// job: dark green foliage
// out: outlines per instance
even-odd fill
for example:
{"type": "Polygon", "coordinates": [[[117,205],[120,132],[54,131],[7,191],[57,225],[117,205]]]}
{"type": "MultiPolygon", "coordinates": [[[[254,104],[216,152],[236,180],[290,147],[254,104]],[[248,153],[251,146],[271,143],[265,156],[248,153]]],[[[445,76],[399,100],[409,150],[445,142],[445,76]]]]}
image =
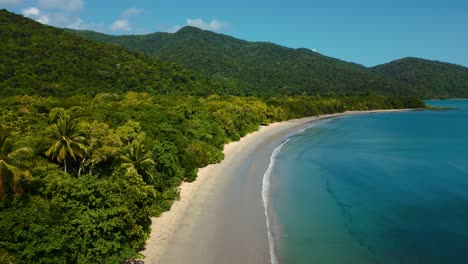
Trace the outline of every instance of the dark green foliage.
{"type": "Polygon", "coordinates": [[[31,156],[32,150],[27,147],[15,148],[15,147],[11,140],[11,130],[0,127],[0,202],[9,195],[12,194],[22,194],[23,190],[21,182],[24,180],[29,180],[31,176],[27,166],[30,165],[27,161],[31,156]]]}
{"type": "Polygon", "coordinates": [[[144,181],[148,183],[151,183],[153,179],[152,172],[155,166],[155,162],[152,156],[152,152],[147,151],[141,143],[137,142],[138,143],[133,144],[126,149],[121,156],[122,163],[120,167],[126,171],[126,173],[132,173],[136,174],[141,175],[144,181]]]}
{"type": "Polygon", "coordinates": [[[9,12],[5,10],[0,10],[0,95],[37,94],[41,95],[68,96],[79,94],[93,95],[104,92],[143,91],[164,94],[174,92],[178,93],[203,95],[213,91],[222,92],[223,87],[190,71],[171,63],[162,62],[156,59],[151,59],[143,55],[130,52],[119,46],[88,41],[59,29],[43,25],[32,20],[9,12]]]}
{"type": "Polygon", "coordinates": [[[0,260],[7,255],[20,261],[12,263],[66,263],[67,259],[72,259],[68,256],[71,252],[65,249],[66,243],[72,238],[64,232],[63,228],[67,228],[63,213],[47,199],[39,197],[34,197],[28,201],[23,201],[15,206],[8,208],[2,208],[1,214],[0,229],[2,236],[0,242],[0,248],[4,249],[6,254],[2,256],[0,256],[0,260]]]}
{"type": "Polygon", "coordinates": [[[56,124],[54,124],[51,130],[52,134],[54,137],[54,143],[45,153],[47,156],[61,164],[63,163],[64,171],[67,172],[67,160],[72,160],[76,162],[78,158],[83,158],[86,154],[86,148],[84,144],[85,138],[82,136],[80,134],[79,128],[74,120],[67,117],[64,118],[60,117],[56,124]]]}
{"type": "Polygon", "coordinates": [[[397,61],[371,68],[339,60],[305,49],[292,49],[269,43],[248,42],[187,26],[176,33],[155,33],[147,35],[113,36],[87,31],[64,30],[42,25],[29,19],[1,10],[0,19],[0,95],[29,94],[64,96],[79,94],[94,95],[98,93],[132,91],[166,94],[170,93],[200,95],[220,94],[270,96],[306,94],[312,95],[319,94],[323,95],[364,93],[371,92],[396,96],[407,95],[429,98],[468,97],[468,69],[461,66],[410,58],[397,61]],[[173,61],[207,76],[212,80],[176,65],[173,61]],[[121,47],[146,54],[152,58],[128,51],[121,47]],[[100,42],[96,43],[74,36],[74,34],[100,42]]]}
{"type": "Polygon", "coordinates": [[[381,76],[373,73],[363,66],[339,60],[325,56],[307,49],[292,49],[265,42],[248,42],[231,37],[191,27],[185,27],[173,34],[167,33],[156,33],[145,35],[113,36],[89,31],[70,31],[85,38],[105,43],[117,44],[130,50],[139,52],[168,61],[175,62],[225,83],[230,89],[226,92],[230,94],[263,96],[268,95],[296,95],[301,93],[312,94],[324,94],[333,93],[346,94],[356,92],[378,91],[384,94],[398,94],[400,89],[404,84],[386,76],[381,76]]]}
{"type": "Polygon", "coordinates": [[[58,205],[64,211],[68,229],[64,232],[72,237],[66,247],[71,253],[69,260],[79,263],[116,263],[123,259],[134,256],[136,249],[143,247],[148,235],[150,223],[149,217],[151,213],[150,207],[155,196],[154,188],[145,184],[140,175],[133,173],[119,174],[115,173],[108,179],[100,179],[96,176],[86,175],[80,178],[66,177],[47,179],[48,185],[46,193],[52,196],[52,202],[58,205]]]}
{"type": "Polygon", "coordinates": [[[100,42],[116,44],[166,61],[173,61],[192,69],[202,72],[235,88],[228,91],[232,94],[268,95],[327,94],[346,94],[372,91],[380,94],[416,96],[427,98],[468,97],[468,69],[462,66],[419,59],[409,58],[370,68],[325,56],[307,49],[292,49],[269,43],[248,42],[223,35],[190,27],[186,27],[173,34],[165,33],[155,33],[146,35],[112,36],[90,31],[70,31],[82,37],[100,42]]]}
{"type": "Polygon", "coordinates": [[[50,172],[46,180],[47,187],[44,194],[47,199],[35,196],[26,203],[2,210],[1,214],[0,229],[2,236],[0,240],[0,247],[6,249],[12,256],[21,259],[21,263],[119,263],[122,259],[129,258],[135,255],[135,249],[143,247],[148,234],[150,223],[149,218],[151,205],[155,195],[154,190],[145,184],[137,174],[112,175],[109,179],[100,179],[95,176],[87,175],[78,179],[56,171],[50,172]]]}
{"type": "MultiPolygon", "coordinates": [[[[8,198],[0,202],[0,263],[118,263],[138,257],[138,251],[143,248],[150,230],[150,217],[170,209],[171,203],[179,197],[178,188],[182,181],[195,181],[198,168],[223,160],[223,145],[256,130],[262,125],[293,118],[352,110],[416,107],[425,107],[419,98],[389,97],[380,95],[340,96],[330,92],[368,91],[369,73],[364,67],[345,63],[307,51],[286,49],[270,44],[252,44],[230,39],[239,44],[225,55],[239,55],[239,61],[225,60],[235,66],[225,67],[215,56],[223,56],[224,48],[212,54],[190,54],[185,45],[180,45],[180,56],[193,56],[217,81],[211,81],[181,67],[129,52],[118,46],[87,41],[58,29],[46,26],[2,10],[0,16],[0,119],[4,127],[15,132],[4,138],[0,132],[0,163],[15,165],[17,169],[7,171],[8,181],[1,179],[8,198]],[[322,96],[281,96],[305,91],[327,93],[322,96]],[[277,95],[266,100],[252,97],[236,97],[228,94],[277,95]],[[11,153],[29,146],[27,162],[11,153]],[[29,172],[27,177],[12,177],[12,172],[29,172]],[[16,195],[20,185],[25,194],[16,195]],[[301,74],[289,74],[286,67],[301,74]],[[243,58],[242,52],[246,52],[252,59],[243,58]],[[193,97],[186,94],[206,96],[193,97]],[[216,92],[224,95],[209,95],[216,92]]],[[[206,32],[188,28],[178,32],[200,52],[203,44],[208,52],[216,46],[196,40],[206,32]]],[[[393,94],[391,82],[375,80],[382,92],[393,94]]],[[[222,40],[227,37],[209,33],[207,40],[222,40]]],[[[161,38],[174,38],[169,33],[161,38]]]]}
{"type": "Polygon", "coordinates": [[[266,101],[251,97],[219,96],[215,95],[205,98],[174,96],[152,96],[148,94],[131,92],[126,94],[100,94],[94,97],[78,96],[63,98],[28,96],[9,97],[0,99],[0,117],[3,124],[16,129],[10,140],[34,146],[36,155],[30,158],[34,164],[31,168],[32,180],[23,184],[24,196],[14,196],[0,204],[0,260],[10,260],[14,263],[117,263],[137,256],[137,252],[143,247],[149,233],[150,215],[158,215],[169,209],[173,201],[178,198],[178,187],[183,180],[191,181],[195,179],[198,168],[221,161],[224,144],[258,129],[260,125],[292,118],[353,110],[364,110],[397,107],[419,106],[424,103],[416,98],[402,98],[373,95],[346,97],[320,97],[304,96],[271,98],[266,101]],[[45,156],[45,152],[55,142],[49,138],[49,127],[55,127],[65,120],[61,116],[73,118],[75,124],[73,133],[84,138],[79,140],[86,148],[86,154],[70,160],[70,168],[67,173],[45,156]]]}
{"type": "Polygon", "coordinates": [[[385,64],[374,67],[373,70],[378,73],[403,81],[410,84],[412,88],[412,95],[424,98],[464,98],[468,97],[468,68],[458,65],[415,58],[406,58],[385,64]]]}

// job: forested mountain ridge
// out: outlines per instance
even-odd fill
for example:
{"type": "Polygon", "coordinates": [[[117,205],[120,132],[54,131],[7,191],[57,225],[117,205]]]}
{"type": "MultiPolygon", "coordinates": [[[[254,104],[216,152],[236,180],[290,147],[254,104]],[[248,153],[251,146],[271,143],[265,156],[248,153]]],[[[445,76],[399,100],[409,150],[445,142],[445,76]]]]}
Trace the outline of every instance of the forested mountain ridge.
{"type": "Polygon", "coordinates": [[[377,73],[385,75],[407,83],[415,90],[418,95],[425,98],[449,98],[453,97],[464,98],[468,97],[468,68],[460,65],[452,64],[438,61],[434,61],[410,57],[409,57],[373,67],[372,70],[377,73]]]}
{"type": "Polygon", "coordinates": [[[335,59],[307,49],[293,49],[266,42],[250,42],[192,27],[185,27],[174,33],[154,33],[146,35],[113,36],[89,31],[82,31],[68,30],[85,38],[108,43],[117,44],[132,50],[156,57],[166,61],[172,61],[226,83],[232,84],[240,89],[246,94],[327,94],[331,93],[346,94],[357,92],[374,92],[390,95],[414,95],[406,88],[405,84],[389,77],[373,73],[364,66],[335,59]]]}
{"type": "Polygon", "coordinates": [[[198,168],[222,161],[224,143],[235,141],[269,123],[310,116],[354,110],[424,108],[424,102],[416,97],[385,96],[374,94],[346,96],[281,96],[265,98],[207,95],[212,93],[233,94],[241,92],[224,79],[222,85],[176,65],[131,52],[115,45],[96,43],[2,10],[0,14],[0,252],[0,263],[135,263],[131,259],[139,256],[138,252],[144,247],[150,231],[151,217],[170,209],[172,202],[178,198],[178,187],[182,181],[195,181],[198,168]]]}
{"type": "Polygon", "coordinates": [[[408,95],[430,98],[468,97],[468,69],[462,66],[413,58],[399,60],[370,68],[325,56],[307,49],[293,49],[266,42],[250,42],[192,27],[185,27],[174,33],[154,33],[146,35],[113,36],[90,31],[65,30],[43,25],[32,20],[0,9],[0,95],[28,94],[68,96],[78,94],[94,94],[106,92],[144,91],[156,94],[175,93],[197,95],[221,94],[267,96],[307,94],[333,94],[374,93],[388,95],[408,95]]]}
{"type": "Polygon", "coordinates": [[[307,49],[293,49],[265,42],[250,42],[192,27],[185,27],[174,33],[155,33],[144,35],[113,36],[91,31],[68,30],[87,39],[120,45],[134,51],[140,52],[167,61],[173,61],[217,79],[229,82],[241,87],[244,92],[248,94],[271,92],[278,94],[288,94],[301,93],[312,94],[366,92],[370,91],[382,94],[419,96],[425,98],[437,98],[468,97],[468,68],[462,66],[445,63],[414,58],[408,58],[369,68],[356,64],[343,61],[322,55],[307,49]]]}
{"type": "Polygon", "coordinates": [[[162,94],[177,93],[201,95],[213,93],[223,93],[222,86],[192,71],[171,63],[163,62],[157,59],[148,57],[140,53],[132,52],[120,46],[94,42],[78,37],[63,30],[41,24],[30,19],[4,10],[0,10],[0,95],[31,94],[62,96],[66,96],[78,94],[92,94],[108,92],[143,91],[162,94]]]}

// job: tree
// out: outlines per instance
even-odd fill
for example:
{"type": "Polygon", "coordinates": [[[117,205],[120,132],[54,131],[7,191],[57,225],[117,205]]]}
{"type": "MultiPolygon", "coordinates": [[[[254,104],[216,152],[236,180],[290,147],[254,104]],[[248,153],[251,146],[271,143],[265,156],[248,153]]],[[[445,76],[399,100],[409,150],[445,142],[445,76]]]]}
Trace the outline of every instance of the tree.
{"type": "Polygon", "coordinates": [[[100,163],[115,158],[119,158],[122,146],[121,138],[110,128],[108,124],[94,120],[92,123],[86,122],[80,122],[80,128],[86,139],[86,146],[87,150],[86,154],[82,157],[78,171],[78,175],[79,177],[87,166],[89,173],[92,173],[95,166],[100,163]]]}
{"type": "Polygon", "coordinates": [[[47,150],[45,154],[52,159],[57,161],[59,163],[63,163],[64,171],[67,172],[67,159],[72,158],[75,162],[77,158],[81,158],[86,154],[86,149],[83,143],[85,138],[80,135],[78,126],[76,122],[68,117],[64,118],[60,118],[57,122],[53,127],[52,132],[56,140],[54,144],[47,150]]]}
{"type": "Polygon", "coordinates": [[[26,167],[25,161],[32,155],[32,149],[25,147],[15,149],[9,138],[11,134],[9,130],[2,129],[0,132],[0,200],[6,195],[9,187],[15,193],[19,194],[23,192],[21,185],[21,179],[30,179],[31,175],[29,171],[26,167]]]}
{"type": "Polygon", "coordinates": [[[138,142],[129,147],[121,156],[122,161],[121,168],[126,170],[128,172],[136,172],[143,177],[144,181],[148,183],[152,178],[151,169],[156,165],[154,160],[152,158],[152,153],[144,149],[144,145],[138,142]]]}

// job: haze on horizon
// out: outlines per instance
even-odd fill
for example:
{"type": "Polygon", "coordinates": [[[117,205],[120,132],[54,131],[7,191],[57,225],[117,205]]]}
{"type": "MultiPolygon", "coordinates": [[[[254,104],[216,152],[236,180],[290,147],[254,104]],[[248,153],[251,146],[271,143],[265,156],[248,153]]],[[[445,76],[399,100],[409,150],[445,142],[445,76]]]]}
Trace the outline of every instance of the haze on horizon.
{"type": "Polygon", "coordinates": [[[468,15],[468,1],[457,1],[414,0],[410,2],[400,0],[379,2],[364,0],[351,2],[342,0],[318,1],[294,0],[286,2],[282,1],[252,1],[242,0],[222,3],[213,0],[166,2],[157,2],[146,0],[131,3],[121,0],[112,1],[68,0],[0,0],[0,7],[34,19],[42,23],[54,26],[92,30],[109,34],[143,34],[155,32],[174,32],[184,26],[188,25],[229,35],[251,41],[266,41],[294,48],[309,48],[325,55],[370,66],[409,56],[442,61],[468,66],[468,15]]]}

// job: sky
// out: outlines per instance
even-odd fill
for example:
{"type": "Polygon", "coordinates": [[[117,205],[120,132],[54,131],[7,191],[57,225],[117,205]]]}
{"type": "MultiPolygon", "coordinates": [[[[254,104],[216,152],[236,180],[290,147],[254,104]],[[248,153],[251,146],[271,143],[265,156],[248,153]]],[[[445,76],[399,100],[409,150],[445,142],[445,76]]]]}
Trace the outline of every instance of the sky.
{"type": "Polygon", "coordinates": [[[349,1],[341,0],[269,0],[233,0],[229,1],[215,0],[178,1],[144,0],[125,1],[121,0],[106,1],[102,0],[0,0],[0,7],[31,18],[48,25],[78,29],[87,29],[114,35],[131,34],[145,34],[155,32],[174,32],[184,26],[189,25],[251,41],[267,41],[293,48],[307,48],[328,56],[369,66],[373,66],[409,56],[442,61],[468,66],[468,1],[454,0],[437,1],[433,0],[395,0],[391,1],[369,0],[349,1]]]}

